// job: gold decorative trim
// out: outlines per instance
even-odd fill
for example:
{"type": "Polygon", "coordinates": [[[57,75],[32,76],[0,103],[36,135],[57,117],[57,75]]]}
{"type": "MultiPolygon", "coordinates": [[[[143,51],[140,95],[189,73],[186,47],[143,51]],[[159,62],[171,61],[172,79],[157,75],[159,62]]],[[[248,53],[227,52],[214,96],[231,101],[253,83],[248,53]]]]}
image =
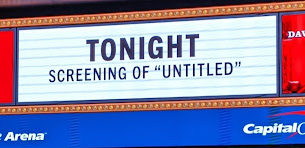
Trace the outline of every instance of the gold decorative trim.
{"type": "Polygon", "coordinates": [[[87,24],[100,23],[119,22],[132,21],[155,20],[167,19],[188,18],[196,17],[219,16],[226,15],[249,14],[268,13],[277,12],[298,11],[305,10],[305,1],[297,1],[293,2],[269,3],[259,4],[237,5],[230,6],[210,7],[195,8],[162,10],[152,11],[143,11],[133,12],[115,13],[101,14],[79,15],[56,16],[44,17],[21,18],[11,19],[0,19],[0,28],[26,27],[41,26],[67,25],[76,24],[87,24]]]}
{"type": "Polygon", "coordinates": [[[79,113],[102,112],[118,112],[137,111],[170,110],[180,110],[203,109],[208,109],[231,108],[240,108],[263,107],[290,106],[305,106],[305,97],[286,97],[284,98],[256,98],[234,99],[229,99],[207,100],[178,101],[151,102],[146,102],[124,103],[114,103],[92,104],[83,104],[61,105],[45,105],[23,106],[10,106],[0,107],[0,115],[21,114],[39,114],[62,113],[79,113]]]}

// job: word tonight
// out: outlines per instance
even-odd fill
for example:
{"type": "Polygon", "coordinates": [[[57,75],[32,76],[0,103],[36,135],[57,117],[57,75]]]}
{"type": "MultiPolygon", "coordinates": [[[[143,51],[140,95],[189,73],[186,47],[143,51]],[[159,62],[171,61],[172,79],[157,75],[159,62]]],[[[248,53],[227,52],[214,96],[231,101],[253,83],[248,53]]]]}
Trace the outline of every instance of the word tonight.
{"type": "MultiPolygon", "coordinates": [[[[139,42],[137,49],[139,50],[138,55],[139,53],[139,59],[144,59],[144,57],[145,49],[148,49],[148,56],[152,59],[163,58],[164,47],[158,44],[165,42],[167,42],[167,57],[172,59],[173,55],[173,49],[177,50],[177,57],[182,57],[182,39],[188,40],[189,42],[189,56],[191,57],[195,57],[195,39],[199,39],[199,34],[188,34],[184,35],[177,35],[177,40],[173,42],[173,36],[168,34],[167,39],[162,38],[159,36],[154,36],[148,39],[144,37],[140,37],[138,38],[130,37],[128,41],[126,38],[120,38],[119,43],[115,42],[114,40],[110,38],[104,39],[101,43],[101,53],[102,59],[106,61],[110,61],[114,59],[116,55],[117,50],[119,50],[120,61],[125,59],[125,52],[126,52],[129,59],[131,60],[135,59],[135,40],[138,39],[138,44],[139,42]],[[120,49],[116,49],[117,45],[118,43],[120,49]],[[145,45],[145,41],[149,41],[147,45],[145,45]],[[107,53],[107,46],[109,51],[107,53]]],[[[95,46],[100,42],[99,39],[93,39],[89,40],[86,40],[86,44],[90,44],[90,60],[91,62],[95,61],[95,46]]]]}

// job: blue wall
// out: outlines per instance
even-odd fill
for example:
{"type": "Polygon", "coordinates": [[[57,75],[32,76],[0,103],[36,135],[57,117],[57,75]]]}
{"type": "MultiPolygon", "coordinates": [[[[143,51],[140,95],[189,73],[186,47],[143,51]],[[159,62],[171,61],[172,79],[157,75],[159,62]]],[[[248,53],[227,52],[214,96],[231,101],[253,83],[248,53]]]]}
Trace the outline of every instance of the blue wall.
{"type": "Polygon", "coordinates": [[[275,108],[251,108],[229,109],[182,110],[178,111],[156,111],[134,112],[91,113],[59,114],[20,115],[4,115],[0,116],[0,133],[2,134],[0,142],[0,147],[11,147],[15,148],[22,147],[53,147],[103,147],[116,146],[120,147],[125,146],[176,146],[209,145],[225,145],[278,144],[305,144],[305,136],[298,134],[290,139],[286,138],[292,133],[270,134],[266,136],[259,134],[248,135],[243,132],[243,128],[246,124],[253,123],[257,125],[273,125],[274,122],[288,124],[305,122],[305,116],[299,115],[294,115],[275,117],[268,117],[268,116],[279,113],[305,110],[305,107],[277,107],[275,108]],[[42,141],[24,141],[20,140],[14,141],[4,141],[5,137],[8,132],[21,133],[44,133],[46,138],[42,141]]]}

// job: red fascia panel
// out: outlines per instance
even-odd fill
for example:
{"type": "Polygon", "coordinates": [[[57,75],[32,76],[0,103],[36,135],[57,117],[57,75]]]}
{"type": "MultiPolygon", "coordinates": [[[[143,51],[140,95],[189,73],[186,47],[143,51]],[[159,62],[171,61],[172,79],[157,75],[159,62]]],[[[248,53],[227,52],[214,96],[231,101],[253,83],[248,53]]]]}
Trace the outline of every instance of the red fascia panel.
{"type": "Polygon", "coordinates": [[[0,104],[8,104],[13,103],[13,95],[14,67],[14,31],[0,31],[0,79],[0,104]]]}

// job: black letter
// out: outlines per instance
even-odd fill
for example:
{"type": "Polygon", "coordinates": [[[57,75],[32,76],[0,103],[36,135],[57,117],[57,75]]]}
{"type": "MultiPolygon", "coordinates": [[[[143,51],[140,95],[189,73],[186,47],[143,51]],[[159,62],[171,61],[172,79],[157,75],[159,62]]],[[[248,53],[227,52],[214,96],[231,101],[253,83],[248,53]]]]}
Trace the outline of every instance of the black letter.
{"type": "Polygon", "coordinates": [[[90,77],[89,79],[88,77],[90,74],[90,72],[87,72],[91,70],[91,68],[86,68],[85,71],[85,81],[91,81],[90,77]]]}
{"type": "Polygon", "coordinates": [[[171,71],[171,67],[172,66],[168,65],[168,75],[166,77],[165,72],[166,71],[165,68],[166,68],[164,64],[163,66],[163,77],[165,78],[169,78],[170,76],[171,71]]]}
{"type": "Polygon", "coordinates": [[[195,57],[195,38],[199,38],[199,34],[189,34],[191,35],[186,35],[186,39],[190,39],[190,57],[195,57]]]}
{"type": "Polygon", "coordinates": [[[120,41],[120,60],[124,60],[124,49],[125,49],[129,57],[129,59],[132,59],[130,60],[134,59],[134,38],[130,38],[130,48],[125,38],[121,38],[120,41]]]}
{"type": "Polygon", "coordinates": [[[225,62],[225,75],[228,75],[232,74],[233,70],[233,66],[232,63],[228,62],[225,62]],[[228,68],[230,67],[230,71],[228,73],[228,68]],[[228,66],[229,64],[229,67],[228,66]]]}
{"type": "Polygon", "coordinates": [[[141,71],[139,67],[137,66],[136,65],[133,69],[133,75],[134,79],[139,79],[141,75],[141,71]],[[138,74],[137,75],[135,74],[136,72],[136,70],[138,74]]]}
{"type": "Polygon", "coordinates": [[[109,71],[108,75],[109,77],[108,76],[109,79],[107,80],[111,80],[111,75],[113,79],[116,80],[116,67],[114,67],[114,71],[113,72],[112,68],[108,68],[109,71]]]}
{"type": "Polygon", "coordinates": [[[154,54],[153,49],[154,40],[155,41],[159,42],[157,43],[162,43],[162,41],[161,37],[157,36],[155,36],[151,38],[149,42],[149,55],[152,59],[161,58],[163,57],[163,50],[162,52],[163,48],[161,47],[156,47],[156,49],[158,52],[158,54],[154,54]]]}
{"type": "Polygon", "coordinates": [[[150,67],[148,66],[143,66],[143,79],[145,79],[145,74],[148,73],[148,70],[145,70],[150,67]]]}
{"type": "Polygon", "coordinates": [[[144,41],[144,37],[140,37],[139,50],[140,48],[139,54],[140,54],[139,58],[140,56],[140,59],[144,59],[144,43],[145,45],[144,41]]]}
{"type": "Polygon", "coordinates": [[[98,80],[101,80],[101,68],[95,69],[97,68],[92,69],[94,70],[93,74],[94,72],[94,80],[96,80],[96,76],[98,80]]]}
{"type": "Polygon", "coordinates": [[[95,39],[97,40],[88,40],[87,39],[86,44],[90,44],[90,61],[95,61],[95,44],[100,42],[98,41],[100,40],[95,39]]]}
{"type": "Polygon", "coordinates": [[[60,69],[58,72],[58,76],[57,74],[58,80],[60,82],[62,82],[66,79],[62,78],[64,79],[60,79],[60,73],[62,72],[64,75],[64,70],[60,69]]]}
{"type": "Polygon", "coordinates": [[[55,82],[55,79],[56,81],[54,74],[53,76],[52,72],[55,73],[55,71],[54,70],[50,70],[49,73],[49,74],[53,79],[54,80],[50,79],[49,78],[49,82],[55,82]]]}
{"type": "Polygon", "coordinates": [[[120,80],[125,80],[126,78],[126,68],[125,67],[121,67],[119,70],[119,76],[120,80]]]}
{"type": "Polygon", "coordinates": [[[78,77],[82,75],[81,73],[82,69],[76,69],[76,80],[79,81],[84,81],[80,78],[78,77]]]}
{"type": "Polygon", "coordinates": [[[67,69],[67,83],[69,81],[69,77],[71,77],[72,81],[74,81],[73,78],[73,72],[74,74],[73,69],[67,69]],[[71,75],[70,73],[71,71],[71,75]]]}
{"type": "Polygon", "coordinates": [[[200,69],[200,76],[202,76],[202,66],[206,64],[203,63],[199,63],[196,65],[199,65],[200,69]]]}
{"type": "MultiPolygon", "coordinates": [[[[175,78],[176,72],[178,76],[181,77],[181,65],[180,63],[178,68],[178,66],[174,64],[173,67],[174,65],[173,70],[173,75],[175,78]]],[[[186,69],[186,71],[187,71],[187,70],[186,69]]]]}
{"type": "Polygon", "coordinates": [[[219,68],[219,64],[220,65],[223,63],[218,63],[217,61],[216,65],[215,70],[216,68],[216,75],[222,75],[222,73],[218,73],[220,69],[221,71],[221,68],[219,68]]]}
{"type": "Polygon", "coordinates": [[[182,57],[182,42],[181,44],[182,40],[182,35],[177,35],[177,44],[173,44],[172,41],[172,36],[168,36],[168,58],[172,58],[172,50],[173,48],[177,48],[177,57],[182,57]]]}
{"type": "Polygon", "coordinates": [[[110,61],[114,59],[116,51],[116,47],[115,43],[113,39],[105,39],[102,44],[101,49],[101,54],[103,59],[107,61],[110,61]],[[106,52],[106,47],[107,43],[110,43],[111,47],[111,52],[110,57],[107,57],[106,52]]]}
{"type": "Polygon", "coordinates": [[[207,76],[212,76],[214,75],[210,73],[210,67],[208,62],[207,65],[207,76]]]}
{"type": "Polygon", "coordinates": [[[186,71],[186,77],[188,77],[188,69],[190,65],[191,64],[183,64],[184,67],[185,65],[186,71]]]}

